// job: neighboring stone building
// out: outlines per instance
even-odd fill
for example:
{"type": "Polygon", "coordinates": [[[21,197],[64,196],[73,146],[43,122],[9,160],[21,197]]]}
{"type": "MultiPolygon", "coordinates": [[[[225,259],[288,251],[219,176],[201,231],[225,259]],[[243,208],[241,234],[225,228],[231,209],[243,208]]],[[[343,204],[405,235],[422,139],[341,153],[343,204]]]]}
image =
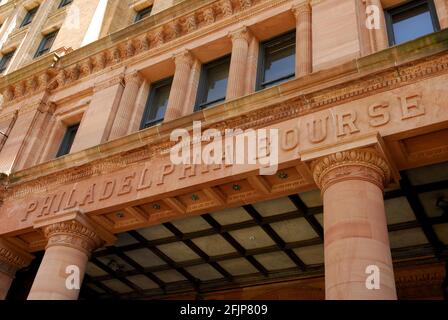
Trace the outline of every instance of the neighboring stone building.
{"type": "MultiPolygon", "coordinates": [[[[448,0],[27,0],[5,1],[0,1],[0,90],[3,98],[0,108],[0,299],[73,299],[114,298],[143,299],[442,299],[447,296],[448,214],[448,0]],[[175,144],[169,137],[175,128],[193,130],[193,121],[201,121],[202,129],[215,129],[216,136],[228,129],[278,129],[278,138],[258,138],[257,148],[278,146],[279,166],[274,175],[261,175],[259,164],[173,165],[169,152],[175,144]],[[75,284],[78,271],[83,283],[80,291],[67,288],[67,277],[75,284]]],[[[224,156],[237,152],[233,147],[225,150],[224,156]]],[[[206,143],[193,140],[192,149],[206,143]]]]}

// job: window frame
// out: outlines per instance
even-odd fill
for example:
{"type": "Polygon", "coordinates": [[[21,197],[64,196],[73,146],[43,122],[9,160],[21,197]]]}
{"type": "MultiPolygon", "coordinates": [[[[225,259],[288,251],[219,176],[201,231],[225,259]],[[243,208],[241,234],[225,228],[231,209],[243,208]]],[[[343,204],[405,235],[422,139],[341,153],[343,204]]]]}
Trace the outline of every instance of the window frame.
{"type": "Polygon", "coordinates": [[[58,10],[59,9],[68,5],[72,3],[74,1],[72,0],[61,0],[58,6],[58,10]]]}
{"type": "Polygon", "coordinates": [[[7,69],[13,58],[15,53],[15,50],[14,50],[2,55],[2,56],[0,60],[0,74],[1,74],[7,69]],[[9,60],[6,62],[4,62],[5,60],[5,58],[9,60]]]}
{"type": "Polygon", "coordinates": [[[44,35],[42,39],[34,56],[34,58],[36,58],[40,57],[49,52],[50,52],[56,38],[59,31],[60,30],[56,30],[54,31],[44,35]],[[49,48],[45,50],[43,49],[48,42],[50,37],[53,36],[54,34],[54,39],[52,40],[53,42],[49,48]]]}
{"type": "Polygon", "coordinates": [[[150,16],[153,9],[153,5],[151,5],[149,6],[144,8],[140,10],[136,11],[136,15],[134,21],[134,23],[138,22],[144,19],[145,18],[144,16],[149,10],[149,14],[150,16]]]}
{"type": "Polygon", "coordinates": [[[287,40],[292,39],[297,47],[296,38],[296,31],[295,29],[279,35],[267,40],[260,43],[258,63],[257,66],[256,91],[259,91],[268,88],[271,83],[275,87],[275,83],[280,83],[295,78],[296,74],[295,73],[295,66],[294,68],[294,72],[290,74],[274,80],[268,82],[264,81],[265,71],[265,56],[266,48],[273,46],[277,43],[280,43],[287,40]]]}
{"type": "MultiPolygon", "coordinates": [[[[227,92],[226,92],[223,98],[216,99],[212,101],[208,102],[201,102],[204,98],[207,91],[207,86],[208,82],[207,73],[208,70],[223,64],[229,64],[229,73],[230,70],[231,55],[227,55],[202,65],[201,69],[200,78],[195,104],[194,111],[199,111],[211,106],[225,101],[227,92]]],[[[226,90],[227,91],[227,87],[226,90]]]]}
{"type": "Polygon", "coordinates": [[[40,6],[37,6],[29,10],[27,10],[27,12],[25,16],[20,25],[20,29],[21,28],[31,24],[32,23],[37,12],[40,6]]]}
{"type": "MultiPolygon", "coordinates": [[[[156,92],[158,88],[165,86],[169,84],[172,85],[173,79],[173,77],[169,77],[156,82],[155,82],[150,85],[150,92],[147,100],[142,118],[140,125],[140,130],[142,130],[153,126],[164,121],[165,115],[164,116],[164,117],[160,119],[156,119],[151,121],[147,121],[148,116],[151,114],[152,110],[152,106],[156,97],[156,92]]],[[[170,87],[170,91],[171,93],[171,89],[170,87]]]]}
{"type": "Polygon", "coordinates": [[[80,124],[81,123],[75,123],[77,124],[70,125],[66,127],[66,132],[65,130],[64,136],[62,140],[56,155],[56,159],[64,156],[70,154],[70,151],[73,145],[74,140],[76,137],[80,124]]]}
{"type": "Polygon", "coordinates": [[[433,0],[415,0],[390,8],[385,10],[385,15],[387,35],[388,36],[389,46],[395,46],[396,42],[394,30],[393,26],[394,22],[393,20],[393,16],[413,9],[424,4],[428,5],[430,15],[434,30],[436,32],[441,30],[436,8],[433,0]]]}

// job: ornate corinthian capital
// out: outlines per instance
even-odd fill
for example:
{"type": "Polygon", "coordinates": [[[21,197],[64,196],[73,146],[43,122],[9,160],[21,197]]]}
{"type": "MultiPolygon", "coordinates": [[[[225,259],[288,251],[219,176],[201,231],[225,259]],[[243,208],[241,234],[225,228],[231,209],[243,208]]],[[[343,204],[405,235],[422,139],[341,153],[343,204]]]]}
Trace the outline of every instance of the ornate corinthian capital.
{"type": "Polygon", "coordinates": [[[176,66],[183,64],[187,64],[188,66],[192,66],[194,62],[194,58],[192,54],[187,50],[183,50],[183,51],[175,55],[174,54],[174,59],[176,66]]]}
{"type": "Polygon", "coordinates": [[[249,42],[252,36],[251,32],[248,27],[243,27],[241,28],[236,30],[229,33],[229,36],[233,42],[237,40],[242,39],[246,41],[247,42],[249,42]]]}
{"type": "Polygon", "coordinates": [[[383,190],[384,186],[388,184],[391,178],[391,171],[387,162],[374,148],[364,148],[355,150],[339,152],[314,160],[311,165],[315,182],[323,192],[334,183],[346,180],[364,180],[375,184],[383,190]]]}
{"type": "Polygon", "coordinates": [[[21,249],[16,247],[7,241],[0,238],[0,272],[4,273],[12,277],[16,271],[29,265],[29,264],[33,258],[33,256],[21,249]]]}
{"type": "Polygon", "coordinates": [[[104,244],[103,240],[96,234],[96,232],[88,228],[76,221],[66,221],[57,223],[44,227],[43,230],[46,237],[48,239],[47,248],[54,246],[68,246],[85,252],[89,256],[92,251],[100,247],[104,244]]]}

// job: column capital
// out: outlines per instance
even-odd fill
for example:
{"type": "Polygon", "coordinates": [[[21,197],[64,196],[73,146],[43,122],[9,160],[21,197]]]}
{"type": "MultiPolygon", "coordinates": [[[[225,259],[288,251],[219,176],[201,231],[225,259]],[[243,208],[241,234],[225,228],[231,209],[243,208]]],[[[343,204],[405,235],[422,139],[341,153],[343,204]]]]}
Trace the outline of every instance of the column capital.
{"type": "Polygon", "coordinates": [[[244,40],[249,43],[252,37],[252,33],[248,27],[244,26],[236,30],[232,31],[229,32],[228,36],[232,41],[233,42],[240,39],[244,40]]]}
{"type": "Polygon", "coordinates": [[[310,1],[305,1],[305,2],[298,4],[293,5],[291,9],[292,12],[296,18],[297,20],[299,16],[304,13],[311,13],[312,11],[312,7],[310,1]]]}
{"type": "Polygon", "coordinates": [[[4,273],[11,277],[13,277],[16,271],[29,265],[34,257],[30,254],[24,250],[16,246],[4,239],[0,239],[0,272],[4,273]]]}
{"type": "Polygon", "coordinates": [[[82,251],[90,256],[91,252],[107,243],[111,243],[116,239],[113,235],[99,226],[93,223],[79,210],[76,210],[56,215],[52,217],[48,217],[36,220],[34,224],[34,228],[41,228],[48,241],[46,248],[47,249],[54,246],[67,246],[82,251]]]}
{"type": "Polygon", "coordinates": [[[178,53],[173,55],[174,63],[175,61],[176,66],[183,64],[186,64],[191,67],[193,64],[195,59],[191,52],[190,51],[185,49],[178,53]]]}
{"type": "Polygon", "coordinates": [[[127,84],[131,82],[134,83],[138,84],[138,85],[142,83],[143,82],[143,78],[142,77],[138,71],[136,71],[125,75],[124,78],[125,84],[127,84]]]}
{"type": "Polygon", "coordinates": [[[390,167],[384,157],[375,149],[370,147],[347,151],[343,151],[328,155],[313,161],[311,164],[314,180],[323,193],[332,184],[346,180],[365,180],[377,185],[382,190],[390,182],[392,174],[390,167]]]}

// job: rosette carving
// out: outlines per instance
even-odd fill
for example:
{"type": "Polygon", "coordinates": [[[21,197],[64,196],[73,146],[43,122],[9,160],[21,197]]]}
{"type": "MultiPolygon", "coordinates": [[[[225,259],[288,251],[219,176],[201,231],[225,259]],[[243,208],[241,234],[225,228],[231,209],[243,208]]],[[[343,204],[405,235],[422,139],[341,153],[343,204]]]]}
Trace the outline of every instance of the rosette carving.
{"type": "Polygon", "coordinates": [[[339,152],[318,159],[312,162],[311,167],[313,172],[314,180],[323,193],[328,187],[337,182],[353,179],[368,181],[375,184],[383,190],[384,186],[388,184],[391,178],[391,171],[387,162],[374,148],[365,148],[355,150],[339,152]]]}

